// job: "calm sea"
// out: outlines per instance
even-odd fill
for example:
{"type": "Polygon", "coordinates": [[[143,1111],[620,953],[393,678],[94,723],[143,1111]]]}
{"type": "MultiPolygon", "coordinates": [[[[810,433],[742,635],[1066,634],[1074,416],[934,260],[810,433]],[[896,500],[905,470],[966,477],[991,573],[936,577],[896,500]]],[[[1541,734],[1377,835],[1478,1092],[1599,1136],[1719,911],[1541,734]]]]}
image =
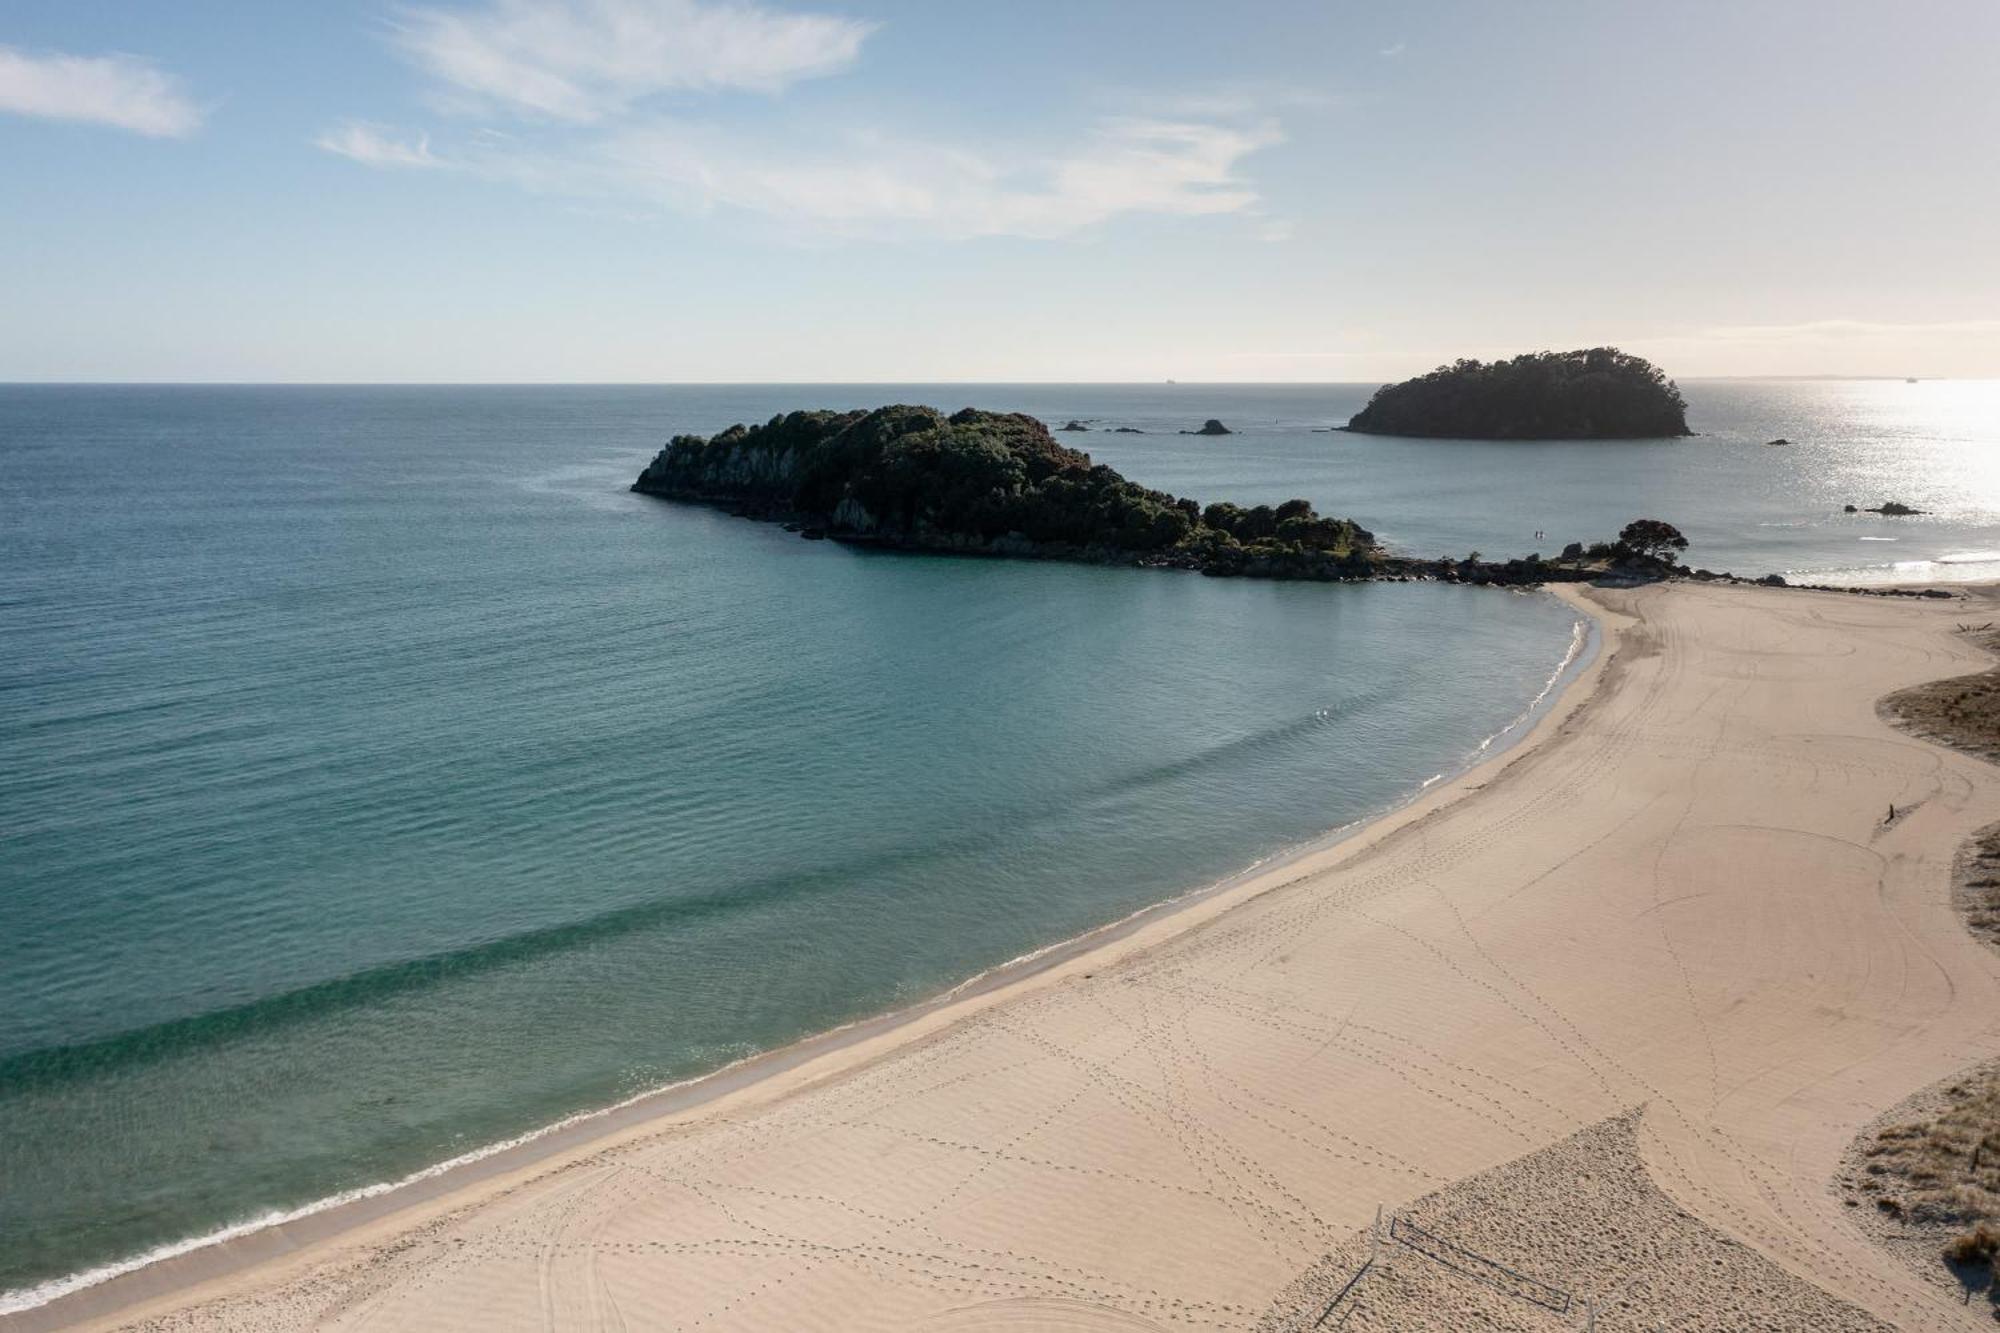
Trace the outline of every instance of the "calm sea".
{"type": "Polygon", "coordinates": [[[1365,387],[68,388],[0,386],[0,1285],[15,1304],[49,1295],[48,1280],[388,1179],[836,1024],[936,993],[970,974],[1214,879],[1395,802],[1518,718],[1571,648],[1575,617],[1548,597],[1442,587],[1277,585],[1165,573],[861,553],[624,490],[663,438],[804,406],[913,401],[1021,410],[1101,427],[1066,439],[1143,481],[1206,501],[1310,498],[1417,554],[1549,551],[1648,513],[1682,525],[1699,565],[1879,578],[2000,573],[2000,391],[1972,384],[1734,383],[1689,385],[1699,439],[1663,443],[1479,445],[1321,434],[1365,399],[1365,387]],[[1838,512],[1893,497],[1938,512],[1900,521],[1838,512]],[[1172,434],[1211,415],[1242,432],[1221,440],[1172,434]]]}

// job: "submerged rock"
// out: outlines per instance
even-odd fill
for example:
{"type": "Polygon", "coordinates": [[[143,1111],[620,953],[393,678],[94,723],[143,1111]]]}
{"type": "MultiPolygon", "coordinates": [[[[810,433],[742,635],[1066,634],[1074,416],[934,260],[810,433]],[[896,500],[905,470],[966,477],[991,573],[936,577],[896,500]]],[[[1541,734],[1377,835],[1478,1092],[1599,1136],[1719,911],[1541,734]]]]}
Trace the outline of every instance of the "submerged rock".
{"type": "Polygon", "coordinates": [[[1213,436],[1229,435],[1235,433],[1218,419],[1211,418],[1207,420],[1199,430],[1191,431],[1181,431],[1182,434],[1213,436]]]}
{"type": "Polygon", "coordinates": [[[1091,428],[1077,419],[1072,419],[1058,429],[1067,432],[1086,432],[1091,428]]]}
{"type": "Polygon", "coordinates": [[[1926,512],[1895,501],[1888,501],[1880,506],[1869,508],[1865,512],[1875,513],[1887,516],[1905,516],[1922,514],[1926,512]]]}

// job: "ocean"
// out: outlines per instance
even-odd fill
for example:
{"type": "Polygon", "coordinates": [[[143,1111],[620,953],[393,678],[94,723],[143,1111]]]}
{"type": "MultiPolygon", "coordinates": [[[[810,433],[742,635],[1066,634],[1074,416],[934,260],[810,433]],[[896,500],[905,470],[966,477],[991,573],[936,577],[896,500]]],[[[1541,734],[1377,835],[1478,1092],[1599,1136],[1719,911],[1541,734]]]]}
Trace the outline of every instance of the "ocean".
{"type": "Polygon", "coordinates": [[[1063,439],[1143,482],[1205,501],[1308,498],[1414,555],[1550,553],[1645,514],[1680,525],[1694,565],[1825,581],[2000,577],[2000,384],[1856,382],[1689,383],[1695,439],[1611,444],[1404,441],[1325,432],[1364,402],[1370,386],[0,387],[0,1183],[0,1309],[44,1300],[79,1274],[386,1181],[848,1021],[936,995],[975,973],[1216,880],[1394,805],[1517,725],[1577,648],[1578,618],[1551,596],[1429,585],[1286,585],[1147,571],[862,552],[625,490],[664,438],[809,406],[972,405],[1094,425],[1063,439]],[[1934,512],[1903,520],[1841,511],[1891,498],[1934,512]],[[1179,435],[1212,415],[1240,432],[1222,439],[1179,435]]]}

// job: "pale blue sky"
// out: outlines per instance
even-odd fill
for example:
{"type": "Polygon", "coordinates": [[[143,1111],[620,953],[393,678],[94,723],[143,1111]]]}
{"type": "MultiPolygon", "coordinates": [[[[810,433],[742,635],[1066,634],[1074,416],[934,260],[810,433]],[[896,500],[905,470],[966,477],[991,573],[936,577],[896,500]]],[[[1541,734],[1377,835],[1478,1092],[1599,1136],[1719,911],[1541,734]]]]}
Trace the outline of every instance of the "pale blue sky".
{"type": "Polygon", "coordinates": [[[604,0],[322,1],[8,0],[0,25],[0,379],[479,381],[1386,379],[1454,357],[1615,341],[1683,375],[1773,373],[2000,374],[2000,5],[1991,0],[1494,3],[1244,3],[604,0]]]}

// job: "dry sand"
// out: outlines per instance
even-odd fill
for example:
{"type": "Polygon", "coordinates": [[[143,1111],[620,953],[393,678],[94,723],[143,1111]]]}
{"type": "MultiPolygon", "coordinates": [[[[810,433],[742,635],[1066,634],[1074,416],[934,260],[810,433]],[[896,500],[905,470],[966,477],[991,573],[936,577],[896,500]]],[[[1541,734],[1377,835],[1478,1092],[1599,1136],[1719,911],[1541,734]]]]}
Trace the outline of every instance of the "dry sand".
{"type": "Polygon", "coordinates": [[[1743,1330],[1758,1333],[1885,1333],[1890,1326],[1794,1276],[1682,1210],[1652,1182],[1641,1161],[1637,1132],[1643,1113],[1635,1112],[1586,1129],[1558,1144],[1430,1195],[1353,1239],[1283,1294],[1259,1333],[1286,1333],[1323,1327],[1349,1333],[1392,1333],[1419,1328],[1444,1333],[1536,1333],[1573,1328],[1593,1314],[1600,1333],[1653,1333],[1657,1330],[1743,1330]],[[1543,1275],[1571,1281],[1585,1273],[1593,1296],[1581,1296],[1543,1275]],[[1480,1249],[1472,1253],[1449,1238],[1475,1237],[1480,1249]]]}
{"type": "Polygon", "coordinates": [[[2000,770],[1895,731],[1874,708],[1889,690],[1987,665],[1952,629],[1963,606],[1734,587],[1677,586],[1603,593],[1606,652],[1526,745],[1342,845],[1049,969],[737,1089],[239,1270],[217,1252],[177,1271],[173,1291],[115,1283],[17,1324],[107,1316],[160,1328],[1247,1329],[1283,1315],[1281,1295],[1351,1250],[1381,1203],[1435,1223],[1438,1234],[1573,1295],[1579,1305],[1559,1319],[1479,1281],[1444,1281],[1407,1254],[1396,1328],[1581,1327],[1583,1299],[1602,1300],[1623,1329],[1991,1328],[1865,1236],[1828,1184],[1856,1130],[1916,1089],[2000,1052],[2000,959],[1966,932],[1951,904],[1951,862],[1971,831],[2000,819],[2000,770]],[[1695,1277],[1719,1262],[1760,1291],[1695,1277]],[[1594,1242],[1595,1218],[1621,1217],[1625,1229],[1594,1242]]]}

